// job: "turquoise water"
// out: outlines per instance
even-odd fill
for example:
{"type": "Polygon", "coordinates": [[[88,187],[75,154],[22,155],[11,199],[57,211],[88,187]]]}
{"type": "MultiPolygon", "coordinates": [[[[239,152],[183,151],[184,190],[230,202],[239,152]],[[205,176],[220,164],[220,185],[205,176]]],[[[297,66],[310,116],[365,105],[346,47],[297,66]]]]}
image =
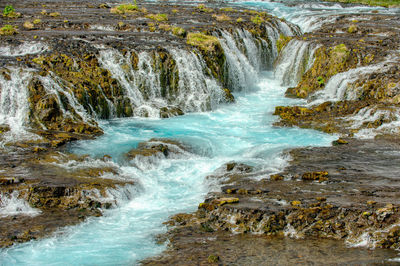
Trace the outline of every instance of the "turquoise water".
{"type": "Polygon", "coordinates": [[[2,264],[57,265],[91,265],[95,264],[108,265],[133,263],[158,253],[166,247],[156,244],[154,236],[165,231],[163,224],[170,215],[180,212],[194,211],[209,190],[218,189],[205,181],[205,177],[224,163],[235,160],[254,165],[260,172],[260,178],[265,177],[270,173],[278,171],[286,165],[286,159],[281,156],[281,151],[291,147],[309,145],[328,145],[336,137],[314,131],[294,128],[278,128],[271,125],[277,118],[272,115],[275,106],[296,102],[283,97],[285,89],[272,78],[272,73],[266,72],[263,76],[255,91],[247,94],[236,94],[236,104],[221,106],[217,111],[202,113],[195,113],[169,119],[124,119],[103,122],[104,136],[92,141],[82,141],[73,146],[72,150],[77,153],[85,153],[97,157],[107,154],[112,156],[124,174],[138,180],[140,186],[133,199],[124,201],[118,208],[106,211],[104,217],[92,218],[86,223],[63,230],[64,234],[53,237],[16,246],[2,252],[0,256],[2,264]],[[141,142],[154,137],[165,137],[179,140],[194,147],[195,154],[181,158],[160,160],[141,165],[140,169],[130,166],[121,159],[121,155],[141,142]]]}

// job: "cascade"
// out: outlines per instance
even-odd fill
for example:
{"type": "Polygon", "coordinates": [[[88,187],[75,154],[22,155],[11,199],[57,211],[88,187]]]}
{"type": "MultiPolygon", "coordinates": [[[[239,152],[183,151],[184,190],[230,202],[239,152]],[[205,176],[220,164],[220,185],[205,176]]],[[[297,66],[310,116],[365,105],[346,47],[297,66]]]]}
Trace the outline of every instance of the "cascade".
{"type": "Polygon", "coordinates": [[[18,68],[10,68],[9,72],[7,79],[4,75],[0,75],[0,125],[3,124],[10,126],[11,130],[16,131],[23,131],[24,126],[27,122],[27,116],[29,111],[28,96],[28,84],[32,77],[31,71],[27,69],[23,70],[18,68]]]}
{"type": "Polygon", "coordinates": [[[278,58],[276,62],[275,74],[275,78],[281,81],[282,85],[292,87],[297,85],[301,78],[304,73],[312,66],[315,52],[318,47],[316,43],[301,41],[296,39],[292,39],[284,48],[278,58]]]}
{"type": "Polygon", "coordinates": [[[182,106],[184,112],[199,111],[203,111],[215,109],[219,103],[224,102],[224,94],[222,89],[215,80],[205,75],[204,71],[207,67],[204,61],[196,54],[182,50],[170,49],[169,51],[172,55],[177,65],[179,76],[178,89],[179,87],[179,94],[175,95],[167,95],[171,102],[178,106],[182,106]]]}
{"type": "Polygon", "coordinates": [[[250,91],[252,86],[257,82],[257,71],[253,65],[249,61],[245,54],[239,49],[237,43],[232,35],[226,31],[221,31],[221,35],[220,42],[223,49],[225,53],[227,64],[227,82],[229,88],[234,88],[238,91],[250,91]]]}

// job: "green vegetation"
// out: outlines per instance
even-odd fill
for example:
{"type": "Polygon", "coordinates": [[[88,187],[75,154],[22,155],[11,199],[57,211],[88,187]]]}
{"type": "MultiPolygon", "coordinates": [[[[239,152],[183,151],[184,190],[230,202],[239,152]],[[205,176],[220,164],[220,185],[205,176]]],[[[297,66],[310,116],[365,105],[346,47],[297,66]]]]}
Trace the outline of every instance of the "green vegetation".
{"type": "Polygon", "coordinates": [[[8,5],[4,8],[3,12],[3,16],[7,16],[13,13],[15,13],[15,9],[14,8],[12,5],[8,5]]]}
{"type": "Polygon", "coordinates": [[[210,263],[213,264],[213,263],[217,263],[219,260],[219,256],[217,255],[212,255],[214,254],[210,255],[209,255],[207,260],[209,264],[210,263]]]}
{"type": "Polygon", "coordinates": [[[171,31],[172,29],[171,25],[167,24],[162,24],[158,25],[158,28],[165,31],[171,31]]]}
{"type": "Polygon", "coordinates": [[[358,30],[357,26],[353,24],[354,25],[350,25],[348,29],[348,33],[354,33],[358,30]]]}
{"type": "Polygon", "coordinates": [[[324,86],[325,84],[325,80],[322,76],[318,76],[317,78],[317,82],[320,87],[324,86]]]}
{"type": "Polygon", "coordinates": [[[229,21],[232,19],[228,16],[224,14],[220,15],[215,15],[215,13],[212,17],[216,19],[218,22],[229,21]]]}
{"type": "Polygon", "coordinates": [[[203,4],[199,4],[197,7],[198,10],[199,8],[200,12],[204,12],[208,13],[213,12],[213,9],[209,8],[208,8],[203,4]]]}
{"type": "Polygon", "coordinates": [[[1,28],[0,29],[0,35],[13,35],[18,33],[16,27],[15,27],[11,25],[6,25],[1,28]]]}
{"type": "Polygon", "coordinates": [[[159,22],[164,21],[168,21],[168,15],[166,14],[149,14],[145,16],[147,17],[145,18],[148,18],[159,22]]]}
{"type": "Polygon", "coordinates": [[[33,19],[33,24],[40,24],[41,23],[41,19],[35,19],[34,21],[33,19]]]}
{"type": "Polygon", "coordinates": [[[235,12],[236,10],[231,7],[225,7],[227,8],[222,8],[219,10],[226,12],[235,12]]]}
{"type": "Polygon", "coordinates": [[[172,27],[172,33],[177,36],[183,37],[186,33],[185,29],[184,29],[180,27],[172,27]]]}
{"type": "Polygon", "coordinates": [[[240,23],[244,21],[243,18],[239,18],[235,21],[238,23],[240,23]]]}
{"type": "Polygon", "coordinates": [[[204,51],[209,52],[214,51],[216,46],[220,45],[219,42],[218,38],[210,35],[208,35],[201,33],[189,33],[187,36],[187,44],[198,47],[200,49],[204,51]]]}
{"type": "Polygon", "coordinates": [[[12,18],[17,18],[21,17],[21,13],[16,12],[13,6],[12,5],[8,5],[4,8],[3,13],[3,17],[12,18]]]}
{"type": "Polygon", "coordinates": [[[122,14],[131,13],[135,12],[139,10],[138,5],[137,7],[136,2],[135,0],[135,4],[122,4],[116,7],[112,8],[111,8],[110,12],[116,14],[122,14]]]}
{"type": "Polygon", "coordinates": [[[373,6],[393,7],[398,6],[396,7],[400,6],[400,0],[325,0],[328,1],[332,2],[351,3],[356,3],[373,6]]]}
{"type": "Polygon", "coordinates": [[[261,16],[257,15],[258,16],[252,16],[251,19],[252,22],[258,25],[260,25],[265,21],[261,16]]]}
{"type": "Polygon", "coordinates": [[[280,38],[278,39],[276,44],[278,52],[279,53],[281,52],[283,48],[287,45],[292,38],[293,37],[282,35],[284,34],[280,34],[280,38]]]}

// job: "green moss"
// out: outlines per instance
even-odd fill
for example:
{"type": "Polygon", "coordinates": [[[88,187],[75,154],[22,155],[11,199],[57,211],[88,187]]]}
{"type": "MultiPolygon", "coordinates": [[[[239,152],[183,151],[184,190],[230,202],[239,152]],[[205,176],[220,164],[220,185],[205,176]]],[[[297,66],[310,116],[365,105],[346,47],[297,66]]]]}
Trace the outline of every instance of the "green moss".
{"type": "Polygon", "coordinates": [[[210,263],[217,263],[219,260],[219,256],[215,255],[209,255],[207,260],[209,264],[210,263]]]}
{"type": "Polygon", "coordinates": [[[1,28],[0,29],[0,35],[14,35],[18,33],[16,27],[11,25],[6,25],[1,28]]]}
{"type": "Polygon", "coordinates": [[[12,18],[17,18],[21,17],[21,14],[15,11],[14,7],[12,5],[9,5],[5,6],[5,7],[3,11],[3,17],[12,18]]]}
{"type": "Polygon", "coordinates": [[[149,14],[145,16],[147,17],[145,18],[148,18],[159,22],[164,21],[168,21],[168,15],[166,14],[149,14]]]}
{"type": "Polygon", "coordinates": [[[215,15],[214,13],[213,18],[214,18],[219,22],[230,21],[231,19],[230,17],[224,14],[220,15],[215,15]]]}
{"type": "Polygon", "coordinates": [[[213,9],[209,8],[208,8],[203,4],[199,4],[197,7],[197,9],[201,12],[205,12],[209,13],[213,12],[213,9]]]}
{"type": "Polygon", "coordinates": [[[173,28],[172,26],[172,32],[174,35],[182,37],[185,36],[186,32],[184,28],[183,30],[183,28],[174,26],[173,28]]]}
{"type": "Polygon", "coordinates": [[[122,4],[114,8],[111,8],[110,12],[113,13],[117,14],[121,14],[132,13],[138,11],[138,6],[135,4],[122,4]]]}
{"type": "Polygon", "coordinates": [[[225,7],[227,8],[222,8],[219,10],[226,12],[235,12],[236,10],[231,7],[225,7]]]}
{"type": "Polygon", "coordinates": [[[243,18],[239,18],[235,21],[238,23],[240,23],[244,21],[243,18]]]}
{"type": "Polygon", "coordinates": [[[198,47],[199,48],[204,51],[214,51],[216,46],[220,44],[218,38],[210,35],[208,35],[201,33],[189,33],[187,36],[187,44],[198,47]]]}
{"type": "Polygon", "coordinates": [[[252,22],[258,25],[260,25],[265,21],[261,16],[257,15],[258,16],[252,16],[251,19],[252,22]]]}
{"type": "Polygon", "coordinates": [[[350,25],[347,31],[349,32],[347,33],[354,33],[358,30],[357,26],[353,24],[354,25],[350,25]]]}
{"type": "Polygon", "coordinates": [[[325,85],[325,80],[322,76],[318,76],[317,78],[317,82],[320,87],[321,85],[321,87],[325,85]]]}
{"type": "Polygon", "coordinates": [[[282,35],[284,34],[280,34],[280,38],[277,40],[276,44],[278,52],[279,54],[282,51],[284,47],[288,44],[290,40],[292,40],[293,37],[282,35]]]}

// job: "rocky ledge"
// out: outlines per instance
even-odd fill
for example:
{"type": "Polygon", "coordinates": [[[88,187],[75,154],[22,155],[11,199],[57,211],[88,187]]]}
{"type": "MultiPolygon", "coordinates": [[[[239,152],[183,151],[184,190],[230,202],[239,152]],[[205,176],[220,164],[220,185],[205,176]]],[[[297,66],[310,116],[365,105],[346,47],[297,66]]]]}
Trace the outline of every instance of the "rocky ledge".
{"type": "MultiPolygon", "coordinates": [[[[225,172],[208,177],[221,181],[222,191],[210,193],[194,214],[177,214],[167,223],[170,229],[166,235],[160,236],[161,241],[169,240],[170,249],[161,256],[145,261],[148,265],[167,263],[173,263],[178,257],[187,261],[210,261],[215,254],[219,254],[215,263],[237,263],[241,256],[247,256],[250,250],[259,250],[258,256],[265,257],[277,259],[275,254],[267,249],[262,250],[258,245],[273,246],[283,240],[279,238],[284,236],[296,239],[305,239],[303,244],[306,254],[316,247],[305,248],[316,238],[341,240],[352,246],[398,249],[400,242],[400,196],[399,192],[400,182],[398,176],[400,157],[400,146],[390,141],[384,140],[367,141],[352,139],[347,139],[332,147],[310,148],[300,148],[287,152],[291,157],[290,165],[281,173],[265,177],[257,182],[253,176],[260,176],[260,172],[255,172],[252,167],[241,164],[231,163],[224,166],[225,172]]],[[[361,263],[344,255],[343,262],[361,263]]],[[[324,240],[317,240],[322,245],[341,245],[340,243],[330,244],[324,240]]],[[[386,258],[377,255],[377,262],[382,262],[386,258]]],[[[306,258],[292,257],[300,263],[306,258]]],[[[387,256],[396,256],[389,252],[387,256]]],[[[252,263],[258,259],[253,257],[252,263]]]]}

